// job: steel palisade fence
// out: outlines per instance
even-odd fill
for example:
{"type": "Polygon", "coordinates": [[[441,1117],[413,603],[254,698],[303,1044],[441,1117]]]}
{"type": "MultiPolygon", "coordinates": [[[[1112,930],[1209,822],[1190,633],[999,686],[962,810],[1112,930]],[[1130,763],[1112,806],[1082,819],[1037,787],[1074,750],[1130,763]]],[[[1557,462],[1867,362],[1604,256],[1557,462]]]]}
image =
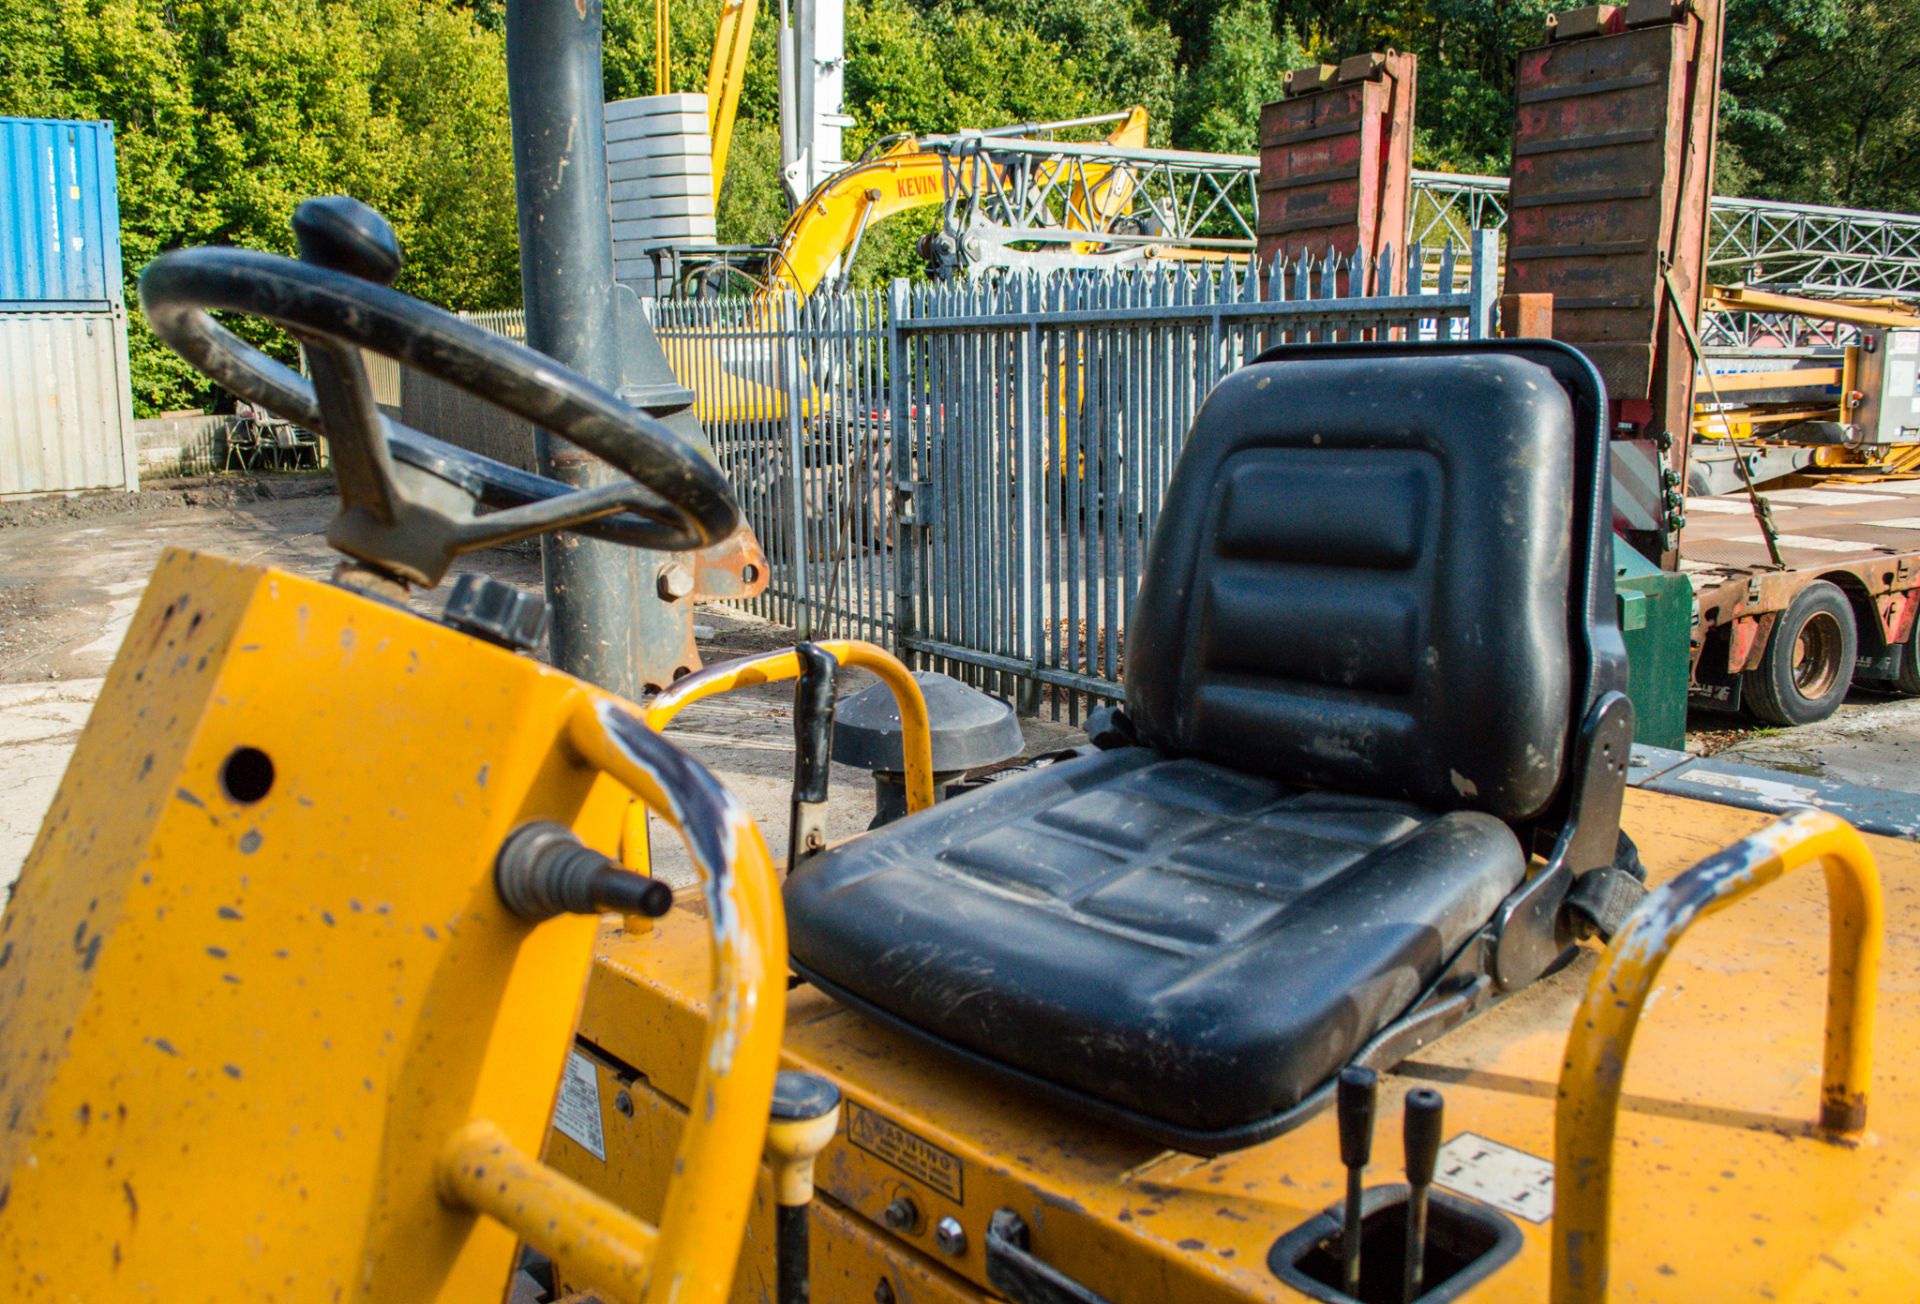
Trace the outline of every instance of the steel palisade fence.
{"type": "MultiPolygon", "coordinates": [[[[1088,698],[1118,697],[1127,619],[1163,495],[1187,431],[1209,392],[1224,376],[1275,343],[1483,337],[1491,332],[1498,270],[1494,233],[1476,233],[1464,290],[1444,294],[1422,289],[1422,250],[1367,268],[1361,255],[1302,262],[1256,277],[1242,269],[1122,271],[944,284],[894,283],[888,291],[821,291],[802,303],[788,297],[658,301],[651,306],[662,342],[772,563],[770,586],[749,608],[808,637],[863,637],[1014,699],[1022,708],[1078,717],[1088,698]]],[[[1438,285],[1456,285],[1451,246],[1438,285]]]]}

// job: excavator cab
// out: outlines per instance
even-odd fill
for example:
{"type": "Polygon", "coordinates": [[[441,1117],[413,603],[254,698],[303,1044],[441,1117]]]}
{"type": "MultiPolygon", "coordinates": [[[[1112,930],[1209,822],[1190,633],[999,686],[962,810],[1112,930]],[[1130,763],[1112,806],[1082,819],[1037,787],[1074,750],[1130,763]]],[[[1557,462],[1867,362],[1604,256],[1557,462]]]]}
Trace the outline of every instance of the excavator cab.
{"type": "Polygon", "coordinates": [[[1603,389],[1590,363],[1552,342],[1430,346],[1303,346],[1274,349],[1220,384],[1197,417],[1173,475],[1128,633],[1125,712],[1098,747],[900,821],[805,860],[785,886],[794,971],[826,992],[928,1045],[1169,1146],[1208,1155],[1270,1138],[1320,1108],[1344,1065],[1384,1067],[1564,961],[1577,937],[1613,932],[1642,891],[1614,862],[1632,726],[1612,585],[1603,389]]]}

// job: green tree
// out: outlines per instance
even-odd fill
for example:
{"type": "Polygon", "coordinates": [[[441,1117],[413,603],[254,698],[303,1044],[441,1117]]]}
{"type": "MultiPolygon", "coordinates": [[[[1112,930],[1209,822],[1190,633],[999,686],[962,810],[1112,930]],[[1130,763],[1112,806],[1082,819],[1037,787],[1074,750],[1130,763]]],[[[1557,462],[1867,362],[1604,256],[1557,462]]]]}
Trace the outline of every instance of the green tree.
{"type": "MultiPolygon", "coordinates": [[[[382,209],[393,220],[407,258],[400,288],[455,307],[497,307],[517,301],[517,253],[501,36],[463,8],[432,0],[0,0],[0,114],[108,119],[115,124],[135,403],[142,415],[211,399],[208,382],[153,339],[138,311],[134,288],[140,269],[168,247],[218,242],[291,252],[289,220],[295,204],[313,194],[350,193],[382,209]]],[[[244,334],[286,358],[294,351],[282,335],[257,323],[234,323],[244,334]]]]}
{"type": "Polygon", "coordinates": [[[1262,104],[1277,98],[1287,70],[1307,65],[1311,61],[1290,23],[1276,30],[1271,0],[1230,0],[1215,13],[1208,40],[1209,58],[1188,79],[1176,122],[1178,139],[1188,148],[1217,152],[1250,153],[1257,151],[1258,121],[1262,104]]]}

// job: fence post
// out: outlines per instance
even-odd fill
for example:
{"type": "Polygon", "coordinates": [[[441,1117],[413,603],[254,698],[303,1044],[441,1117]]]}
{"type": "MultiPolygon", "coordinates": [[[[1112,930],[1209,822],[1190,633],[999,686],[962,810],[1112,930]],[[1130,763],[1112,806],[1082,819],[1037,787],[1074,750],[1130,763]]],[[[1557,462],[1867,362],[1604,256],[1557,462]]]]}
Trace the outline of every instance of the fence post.
{"type": "Polygon", "coordinates": [[[812,395],[812,376],[803,366],[799,338],[801,326],[799,308],[795,295],[789,290],[778,300],[777,330],[781,351],[781,385],[786,409],[787,465],[790,490],[790,555],[795,571],[796,628],[802,640],[813,637],[813,571],[807,545],[805,475],[806,469],[802,446],[802,409],[812,395]]]}
{"type": "Polygon", "coordinates": [[[1470,314],[1467,325],[1467,339],[1490,339],[1494,334],[1494,316],[1498,295],[1498,231],[1480,228],[1472,234],[1472,262],[1470,272],[1470,314]]]}
{"type": "Polygon", "coordinates": [[[910,286],[906,278],[894,278],[889,285],[886,328],[892,483],[889,504],[893,527],[894,595],[893,643],[895,652],[906,664],[913,664],[907,641],[918,629],[917,572],[919,545],[914,497],[917,459],[911,404],[911,346],[904,324],[910,313],[910,286]]]}
{"type": "MultiPolygon", "coordinates": [[[[1039,488],[1044,475],[1044,442],[1039,435],[1040,424],[1045,421],[1040,326],[1041,282],[1033,276],[1022,277],[1020,309],[1025,321],[1022,337],[1022,370],[1015,433],[1019,535],[1016,548],[1020,570],[1017,653],[1038,671],[1044,639],[1039,582],[1042,563],[1038,543],[1042,530],[1039,488]]],[[[1038,714],[1040,682],[1036,676],[1020,678],[1018,708],[1025,716],[1038,714]]]]}

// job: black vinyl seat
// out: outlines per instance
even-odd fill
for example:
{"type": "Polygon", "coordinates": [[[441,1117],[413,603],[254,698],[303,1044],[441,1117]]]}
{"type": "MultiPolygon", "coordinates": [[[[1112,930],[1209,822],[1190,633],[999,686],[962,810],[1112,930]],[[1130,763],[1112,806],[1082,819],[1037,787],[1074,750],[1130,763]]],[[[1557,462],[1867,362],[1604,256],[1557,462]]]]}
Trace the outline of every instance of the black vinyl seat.
{"type": "Polygon", "coordinates": [[[1170,485],[1128,628],[1125,742],[992,785],[829,850],[802,864],[785,890],[794,968],[832,994],[916,1036],[1172,1144],[1205,1153],[1259,1140],[1309,1113],[1338,1068],[1360,1056],[1387,1060],[1546,969],[1574,936],[1563,907],[1575,878],[1611,863],[1630,728],[1613,606],[1599,381],[1580,356],[1556,344],[1489,346],[1328,346],[1275,350],[1222,382],[1196,419],[1170,485]]]}

